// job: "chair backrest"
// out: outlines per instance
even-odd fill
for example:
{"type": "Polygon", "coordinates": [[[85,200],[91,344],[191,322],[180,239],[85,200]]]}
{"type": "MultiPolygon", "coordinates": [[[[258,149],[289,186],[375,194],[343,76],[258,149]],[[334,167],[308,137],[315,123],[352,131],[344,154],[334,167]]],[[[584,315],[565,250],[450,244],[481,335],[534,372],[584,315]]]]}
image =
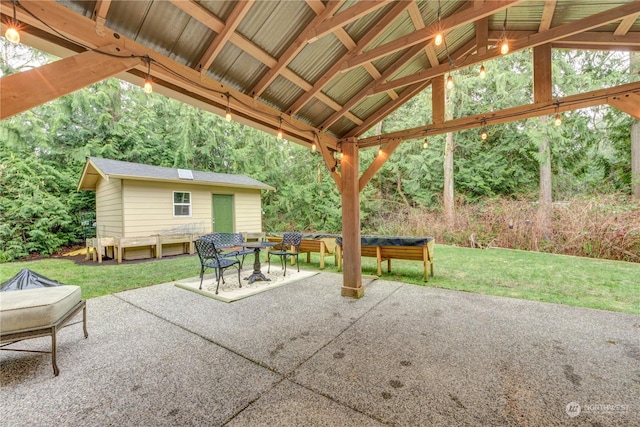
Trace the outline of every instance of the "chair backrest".
{"type": "Polygon", "coordinates": [[[212,259],[218,260],[218,253],[214,242],[206,238],[200,238],[195,241],[196,250],[202,264],[212,259]]]}
{"type": "Polygon", "coordinates": [[[241,233],[217,232],[203,236],[205,240],[212,241],[218,249],[230,247],[235,247],[244,245],[244,239],[241,233]]]}
{"type": "Polygon", "coordinates": [[[285,232],[282,239],[281,246],[285,248],[294,247],[296,248],[296,252],[299,252],[302,239],[302,233],[296,232],[285,232]]]}

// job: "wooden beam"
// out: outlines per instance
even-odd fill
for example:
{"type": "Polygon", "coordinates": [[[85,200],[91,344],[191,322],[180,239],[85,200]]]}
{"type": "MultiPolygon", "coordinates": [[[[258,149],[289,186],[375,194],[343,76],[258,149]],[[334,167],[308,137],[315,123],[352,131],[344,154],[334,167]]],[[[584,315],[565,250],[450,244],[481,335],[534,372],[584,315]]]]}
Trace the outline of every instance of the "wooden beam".
{"type": "Polygon", "coordinates": [[[237,3],[226,22],[223,30],[219,32],[198,62],[198,70],[203,73],[207,71],[224,46],[230,39],[238,26],[249,11],[255,0],[244,0],[237,3]]]}
{"type": "MultiPolygon", "coordinates": [[[[571,23],[515,40],[510,47],[510,53],[563,39],[584,31],[602,26],[622,19],[627,16],[640,12],[640,1],[635,1],[582,19],[571,23]]],[[[396,88],[422,81],[449,72],[450,64],[442,64],[414,74],[382,84],[377,85],[374,92],[386,91],[389,89],[396,88]]],[[[484,54],[469,55],[465,60],[465,66],[471,66],[501,56],[499,49],[490,49],[484,54]]]]}
{"type": "Polygon", "coordinates": [[[444,76],[439,76],[431,80],[432,90],[432,123],[440,123],[444,122],[445,118],[445,83],[444,76]]]}
{"type": "Polygon", "coordinates": [[[337,162],[333,156],[332,152],[329,150],[327,145],[325,141],[325,136],[322,134],[317,134],[318,150],[322,156],[326,166],[329,171],[330,171],[332,179],[333,179],[339,192],[342,193],[342,179],[341,175],[337,172],[337,162]]]}
{"type": "Polygon", "coordinates": [[[626,35],[635,22],[640,16],[640,14],[634,14],[636,15],[632,15],[628,16],[622,20],[614,32],[614,36],[619,36],[626,35]]]}
{"type": "Polygon", "coordinates": [[[399,51],[422,42],[431,41],[439,30],[449,31],[471,23],[483,17],[492,15],[498,12],[525,0],[497,0],[489,2],[478,8],[474,8],[472,2],[468,3],[461,12],[458,12],[424,28],[358,55],[346,61],[342,65],[342,72],[347,71],[372,61],[399,51]]]}
{"type": "Polygon", "coordinates": [[[386,13],[384,18],[370,29],[359,41],[355,47],[348,52],[318,79],[311,90],[306,91],[289,109],[289,114],[295,114],[315,96],[336,76],[340,73],[341,63],[348,59],[360,53],[392,24],[395,19],[408,7],[409,2],[398,2],[391,10],[386,13]]]}
{"type": "Polygon", "coordinates": [[[640,94],[636,93],[629,93],[619,96],[613,96],[607,99],[608,104],[615,108],[628,114],[635,118],[636,120],[640,120],[640,94]]]}
{"type": "Polygon", "coordinates": [[[397,109],[414,96],[423,90],[427,86],[431,83],[429,81],[418,83],[407,88],[401,93],[398,99],[390,101],[376,111],[376,112],[365,119],[363,123],[355,128],[348,132],[347,137],[357,137],[368,130],[372,126],[383,119],[397,109]]]}
{"type": "Polygon", "coordinates": [[[122,50],[118,51],[114,46],[102,47],[102,51],[107,52],[112,55],[120,55],[124,57],[116,57],[93,51],[86,52],[50,63],[36,68],[2,77],[0,81],[0,111],[0,119],[4,119],[85,87],[117,74],[135,67],[141,64],[141,59],[132,57],[122,50]]]}
{"type": "Polygon", "coordinates": [[[351,23],[364,16],[388,4],[393,0],[379,0],[377,1],[362,1],[356,4],[311,28],[309,34],[308,41],[311,43],[328,34],[351,23]]]}
{"type": "MultiPolygon", "coordinates": [[[[216,33],[222,32],[225,27],[225,23],[199,4],[191,0],[167,0],[175,6],[216,33]]],[[[277,60],[270,55],[265,51],[243,36],[234,32],[230,36],[229,41],[262,63],[269,67],[273,67],[277,64],[277,60]]]]}
{"type": "MultiPolygon", "coordinates": [[[[640,33],[634,32],[617,36],[612,33],[606,32],[594,32],[578,33],[558,40],[553,44],[561,43],[565,45],[572,45],[581,50],[581,46],[592,45],[592,46],[601,45],[600,49],[606,48],[608,50],[612,50],[612,45],[618,48],[627,46],[636,47],[640,47],[640,33]]],[[[533,31],[509,31],[509,36],[517,40],[525,38],[537,33],[533,31]]],[[[501,39],[502,31],[493,31],[489,33],[489,42],[495,42],[501,39]]]]}
{"type": "MultiPolygon", "coordinates": [[[[424,21],[423,21],[421,13],[416,3],[412,2],[410,7],[407,10],[415,29],[419,30],[425,27],[424,21]]],[[[429,60],[430,66],[434,66],[439,64],[439,60],[436,53],[432,43],[429,43],[424,46],[424,50],[428,60],[429,60]]]]}
{"type": "Polygon", "coordinates": [[[488,23],[489,25],[488,17],[485,17],[475,22],[477,52],[480,54],[486,53],[488,46],[488,40],[489,28],[488,23]]]}
{"type": "Polygon", "coordinates": [[[552,97],[552,61],[551,44],[544,44],[533,48],[533,78],[534,102],[537,103],[550,101],[552,97]]]}
{"type": "Polygon", "coordinates": [[[344,260],[343,269],[343,285],[340,292],[342,296],[357,298],[364,296],[364,289],[362,285],[361,259],[360,218],[359,165],[359,149],[356,141],[342,141],[342,149],[343,157],[341,161],[342,179],[342,222],[343,256],[344,260]]]}
{"type": "MultiPolygon", "coordinates": [[[[354,106],[367,96],[369,92],[379,82],[374,80],[357,94],[351,98],[348,102],[343,105],[342,109],[333,114],[319,126],[320,129],[325,130],[342,117],[354,106]]],[[[422,50],[425,46],[418,45],[413,47],[397,61],[382,73],[380,80],[378,81],[384,81],[400,69],[405,64],[422,50]]]]}
{"type": "Polygon", "coordinates": [[[278,63],[265,74],[254,87],[251,92],[255,98],[259,97],[280,73],[283,68],[287,66],[306,45],[311,37],[311,29],[330,17],[337,8],[341,5],[342,1],[330,1],[323,12],[315,17],[309,24],[306,30],[299,35],[296,40],[291,43],[285,51],[278,59],[278,63]]]}
{"type": "Polygon", "coordinates": [[[104,35],[104,27],[109,8],[110,8],[111,0],[97,0],[95,5],[94,10],[92,15],[94,20],[96,23],[96,32],[101,35],[104,35]]]}
{"type": "Polygon", "coordinates": [[[551,26],[557,2],[557,0],[546,0],[544,6],[542,15],[538,31],[545,31],[551,28],[551,26]]]}
{"type": "Polygon", "coordinates": [[[440,124],[433,124],[367,138],[359,139],[359,146],[363,148],[372,147],[399,137],[404,140],[421,138],[427,135],[434,135],[481,127],[485,124],[491,125],[510,122],[547,115],[584,108],[615,102],[617,98],[628,97],[631,103],[636,98],[630,95],[640,95],[640,81],[614,87],[564,97],[549,101],[524,105],[471,116],[464,117],[444,122],[440,124]]]}
{"type": "Polygon", "coordinates": [[[364,188],[370,181],[400,144],[403,141],[400,139],[396,139],[388,142],[381,149],[373,161],[364,173],[360,176],[359,181],[359,190],[361,193],[364,188]]]}

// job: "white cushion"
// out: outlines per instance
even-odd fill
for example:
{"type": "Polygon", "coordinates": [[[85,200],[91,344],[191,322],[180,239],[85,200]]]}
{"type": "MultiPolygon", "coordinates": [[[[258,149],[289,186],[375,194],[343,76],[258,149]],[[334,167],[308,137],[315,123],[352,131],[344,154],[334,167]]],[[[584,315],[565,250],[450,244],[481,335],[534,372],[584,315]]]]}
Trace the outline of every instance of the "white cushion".
{"type": "Polygon", "coordinates": [[[55,323],[74,307],[81,299],[81,290],[80,286],[65,285],[63,286],[49,287],[12,291],[0,292],[0,332],[4,333],[18,330],[42,327],[55,323]]]}

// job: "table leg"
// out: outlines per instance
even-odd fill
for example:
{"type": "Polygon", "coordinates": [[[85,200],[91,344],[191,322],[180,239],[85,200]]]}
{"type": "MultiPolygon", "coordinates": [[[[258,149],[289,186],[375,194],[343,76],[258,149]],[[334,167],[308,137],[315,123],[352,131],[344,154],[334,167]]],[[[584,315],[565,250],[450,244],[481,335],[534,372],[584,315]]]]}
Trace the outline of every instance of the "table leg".
{"type": "Polygon", "coordinates": [[[251,275],[245,279],[250,284],[258,280],[267,281],[271,280],[265,276],[261,271],[260,254],[260,248],[254,248],[254,260],[253,271],[251,275]]]}

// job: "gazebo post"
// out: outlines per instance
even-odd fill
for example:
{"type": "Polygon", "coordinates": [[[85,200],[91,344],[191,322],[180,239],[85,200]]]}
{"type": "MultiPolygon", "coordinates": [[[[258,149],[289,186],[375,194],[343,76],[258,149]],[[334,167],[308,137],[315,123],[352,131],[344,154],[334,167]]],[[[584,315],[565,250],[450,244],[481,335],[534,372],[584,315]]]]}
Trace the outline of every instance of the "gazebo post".
{"type": "Polygon", "coordinates": [[[343,271],[343,285],[340,292],[342,296],[357,298],[364,296],[364,288],[362,284],[361,259],[360,220],[359,161],[359,151],[357,141],[353,138],[342,142],[342,152],[343,156],[341,161],[342,183],[342,216],[343,225],[342,229],[344,266],[343,271]]]}

